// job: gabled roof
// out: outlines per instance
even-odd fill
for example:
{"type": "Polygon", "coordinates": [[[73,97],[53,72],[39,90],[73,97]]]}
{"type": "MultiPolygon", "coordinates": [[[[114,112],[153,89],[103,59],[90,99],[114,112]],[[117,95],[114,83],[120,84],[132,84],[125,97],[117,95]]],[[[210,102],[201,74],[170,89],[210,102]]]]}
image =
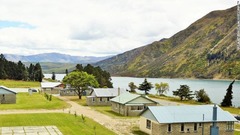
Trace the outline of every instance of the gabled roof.
{"type": "MultiPolygon", "coordinates": [[[[215,105],[188,105],[186,106],[150,106],[140,115],[142,116],[152,120],[154,120],[160,123],[181,123],[200,122],[212,122],[213,112],[213,106],[215,105]]],[[[237,121],[234,117],[233,115],[226,111],[224,111],[219,107],[217,105],[217,120],[218,122],[231,121],[237,121]]]]}
{"type": "Polygon", "coordinates": [[[6,94],[11,93],[18,94],[16,92],[4,86],[0,86],[0,94],[3,93],[1,94],[6,94]]]}
{"type": "Polygon", "coordinates": [[[126,104],[134,100],[139,98],[143,98],[152,102],[157,103],[159,103],[155,101],[148,98],[147,97],[136,94],[132,94],[132,93],[127,92],[125,93],[124,93],[110,100],[111,101],[116,102],[122,104],[126,104]]]}
{"type": "Polygon", "coordinates": [[[41,87],[44,88],[53,88],[58,86],[62,84],[63,83],[57,82],[41,82],[41,87]]]}
{"type": "Polygon", "coordinates": [[[94,88],[92,94],[91,92],[91,96],[102,97],[115,97],[122,93],[127,92],[123,89],[113,88],[94,88]]]}

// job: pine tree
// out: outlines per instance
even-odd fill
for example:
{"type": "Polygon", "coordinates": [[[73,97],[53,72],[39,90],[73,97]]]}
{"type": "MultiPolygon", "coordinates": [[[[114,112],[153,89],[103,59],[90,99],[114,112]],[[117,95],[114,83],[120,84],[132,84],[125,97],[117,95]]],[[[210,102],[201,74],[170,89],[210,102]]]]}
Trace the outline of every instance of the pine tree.
{"type": "Polygon", "coordinates": [[[153,88],[152,84],[149,82],[148,82],[146,78],[145,78],[143,83],[139,85],[138,89],[145,92],[145,95],[150,94],[148,93],[151,89],[152,88],[153,88]]]}
{"type": "Polygon", "coordinates": [[[233,99],[232,92],[233,94],[232,89],[233,86],[232,85],[234,84],[235,80],[232,82],[231,82],[229,86],[226,91],[227,91],[225,96],[221,104],[221,106],[225,107],[229,107],[232,106],[232,97],[233,99]]]}
{"type": "Polygon", "coordinates": [[[55,72],[52,72],[52,80],[55,80],[56,78],[55,72]]]}

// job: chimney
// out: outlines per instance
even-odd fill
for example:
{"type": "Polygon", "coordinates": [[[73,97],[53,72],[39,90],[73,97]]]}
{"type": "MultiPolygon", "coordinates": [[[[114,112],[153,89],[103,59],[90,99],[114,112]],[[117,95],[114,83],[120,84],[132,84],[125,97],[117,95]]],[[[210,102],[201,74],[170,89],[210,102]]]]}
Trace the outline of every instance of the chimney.
{"type": "Polygon", "coordinates": [[[118,97],[120,94],[120,88],[118,86],[118,97]]]}
{"type": "Polygon", "coordinates": [[[216,104],[214,104],[213,111],[213,121],[215,121],[216,123],[217,117],[217,109],[216,104]]]}
{"type": "Polygon", "coordinates": [[[217,125],[217,108],[216,104],[214,104],[213,111],[213,117],[212,122],[213,120],[212,125],[210,128],[210,135],[219,135],[219,127],[217,125]]]}

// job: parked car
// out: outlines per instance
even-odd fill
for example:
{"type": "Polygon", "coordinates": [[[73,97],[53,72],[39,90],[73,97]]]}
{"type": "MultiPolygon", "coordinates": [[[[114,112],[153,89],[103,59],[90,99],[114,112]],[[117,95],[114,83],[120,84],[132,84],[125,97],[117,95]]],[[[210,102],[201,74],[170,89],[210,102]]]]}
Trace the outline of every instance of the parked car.
{"type": "Polygon", "coordinates": [[[236,116],[235,117],[239,122],[240,120],[240,115],[236,116]]]}
{"type": "Polygon", "coordinates": [[[29,88],[28,91],[29,93],[31,91],[33,93],[39,92],[35,89],[31,88],[29,88]]]}

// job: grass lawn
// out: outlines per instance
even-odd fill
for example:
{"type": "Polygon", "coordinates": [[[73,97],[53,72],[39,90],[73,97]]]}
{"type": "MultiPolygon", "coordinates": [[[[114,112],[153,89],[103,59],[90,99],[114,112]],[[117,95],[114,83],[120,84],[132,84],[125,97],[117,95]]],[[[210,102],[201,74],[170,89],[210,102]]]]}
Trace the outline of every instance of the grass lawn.
{"type": "Polygon", "coordinates": [[[115,135],[115,133],[109,130],[108,129],[89,118],[85,117],[85,121],[84,123],[81,116],[79,116],[75,117],[74,115],[61,113],[51,113],[47,114],[22,114],[0,115],[0,127],[17,126],[48,126],[53,125],[57,126],[60,131],[65,135],[95,135],[95,133],[99,135],[115,135]]]}
{"type": "MultiPolygon", "coordinates": [[[[122,115],[114,112],[111,110],[111,106],[88,106],[95,110],[99,112],[114,118],[118,117],[116,118],[136,118],[138,117],[124,116],[122,115]]],[[[79,99],[78,96],[68,96],[70,97],[66,97],[68,98],[72,101],[73,101],[79,104],[79,105],[86,106],[87,106],[86,100],[86,96],[82,96],[82,99],[79,99]]]]}
{"type": "Polygon", "coordinates": [[[62,109],[68,107],[69,105],[65,102],[53,96],[52,99],[52,101],[48,101],[42,94],[35,93],[31,95],[30,95],[27,93],[18,93],[16,99],[17,97],[17,103],[15,104],[0,104],[0,108],[1,110],[14,109],[62,109]]]}
{"type": "Polygon", "coordinates": [[[32,87],[30,88],[35,87],[40,87],[40,82],[27,81],[23,81],[9,80],[0,80],[0,85],[1,85],[11,88],[28,88],[32,87]]]}
{"type": "MultiPolygon", "coordinates": [[[[166,100],[180,103],[195,105],[206,105],[206,103],[201,103],[194,100],[186,100],[182,101],[178,98],[165,96],[152,95],[148,95],[149,97],[154,98],[166,100]]],[[[220,107],[224,110],[229,112],[233,114],[240,114],[240,110],[239,108],[229,107],[224,107],[218,106],[220,107]]]]}
{"type": "Polygon", "coordinates": [[[237,114],[240,115],[240,109],[239,108],[229,107],[221,107],[222,109],[229,112],[233,114],[237,114]]]}
{"type": "Polygon", "coordinates": [[[79,99],[79,97],[77,96],[65,96],[72,101],[73,101],[79,104],[79,105],[86,106],[87,106],[86,100],[86,96],[82,96],[81,98],[83,99],[79,99]]]}
{"type": "Polygon", "coordinates": [[[205,104],[207,103],[202,103],[198,102],[195,100],[182,100],[181,102],[180,98],[173,97],[167,96],[161,96],[149,94],[148,96],[151,98],[161,99],[170,101],[175,102],[186,104],[188,104],[197,105],[195,104],[200,105],[205,104]]]}
{"type": "Polygon", "coordinates": [[[111,106],[90,106],[91,108],[99,112],[114,118],[137,118],[137,116],[135,117],[128,116],[124,116],[115,112],[114,113],[111,109],[111,106]]]}

